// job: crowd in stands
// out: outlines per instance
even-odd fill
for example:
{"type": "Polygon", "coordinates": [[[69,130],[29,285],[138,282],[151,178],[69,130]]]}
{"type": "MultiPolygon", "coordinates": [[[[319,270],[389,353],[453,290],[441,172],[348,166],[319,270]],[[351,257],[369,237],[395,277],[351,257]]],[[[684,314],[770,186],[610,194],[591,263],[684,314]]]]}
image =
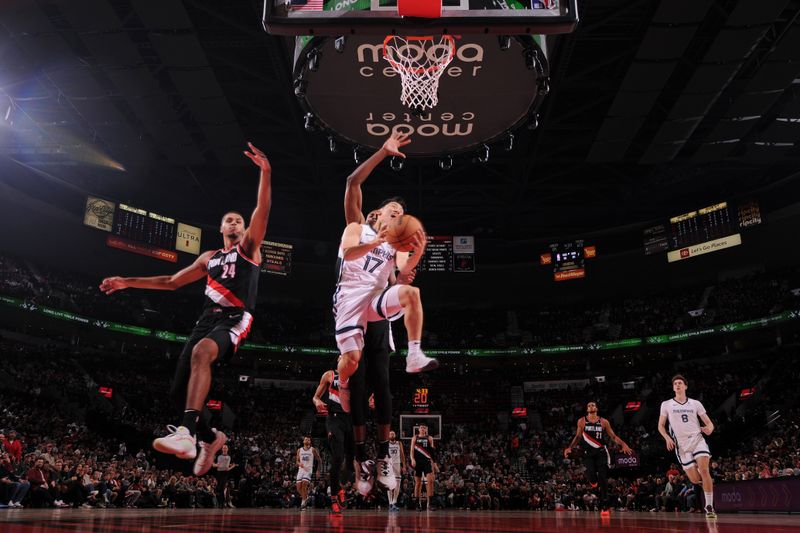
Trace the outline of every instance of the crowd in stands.
{"type": "MultiPolygon", "coordinates": [[[[52,344],[30,345],[15,339],[0,341],[4,364],[0,370],[0,503],[12,507],[189,507],[252,506],[291,507],[300,505],[295,485],[295,452],[305,434],[311,434],[323,457],[311,491],[313,507],[327,507],[327,447],[321,421],[314,417],[310,401],[313,385],[295,390],[220,382],[212,393],[238,414],[230,431],[229,452],[235,468],[224,476],[214,471],[201,479],[189,474],[190,464],[154,453],[148,446],[154,435],[163,435],[163,425],[174,421],[176,411],[167,398],[171,361],[142,354],[113,354],[52,344]],[[99,383],[114,389],[111,400],[98,394],[99,383]]],[[[562,454],[589,399],[597,400],[619,434],[636,450],[643,464],[639,469],[616,469],[609,489],[615,508],[631,510],[691,510],[699,506],[698,494],[682,473],[672,465],[655,428],[659,402],[670,395],[663,383],[676,368],[666,361],[651,378],[634,380],[635,389],[623,389],[619,379],[560,390],[525,390],[524,401],[532,415],[520,421],[497,415],[511,411],[509,388],[543,376],[497,371],[497,375],[445,368],[424,378],[439,391],[438,400],[445,423],[437,457],[438,465],[433,506],[470,509],[597,509],[599,501],[584,479],[580,458],[565,459],[562,454]],[[633,395],[645,401],[641,417],[623,412],[622,406],[633,395]]],[[[800,474],[798,397],[786,396],[780,388],[797,380],[796,349],[787,347],[771,358],[752,357],[726,368],[725,358],[689,364],[682,372],[691,375],[690,394],[704,402],[715,420],[724,417],[718,408],[743,387],[758,380],[764,392],[746,418],[760,420],[776,412],[781,415],[767,425],[748,426],[739,416],[720,421],[714,449],[726,450],[711,465],[717,481],[750,479],[800,474]]],[[[345,485],[354,508],[372,508],[387,505],[380,490],[363,499],[349,483],[345,485]]],[[[400,505],[410,505],[412,488],[410,476],[405,475],[400,505]]],[[[319,376],[325,365],[314,362],[312,372],[319,376]]],[[[396,381],[402,388],[407,377],[400,375],[396,381]]],[[[394,398],[402,398],[406,391],[395,390],[394,398]]],[[[404,407],[396,400],[396,415],[404,407]]]]}
{"type": "MultiPolygon", "coordinates": [[[[705,286],[634,298],[624,298],[598,303],[583,303],[570,306],[534,305],[498,312],[494,309],[477,307],[467,312],[438,307],[426,301],[425,346],[438,348],[517,347],[585,343],[678,332],[765,316],[800,307],[800,271],[795,269],[772,274],[752,274],[744,278],[728,280],[705,286]]],[[[189,333],[202,303],[201,290],[186,290],[165,294],[160,291],[120,291],[110,298],[97,291],[97,279],[62,271],[6,255],[0,255],[0,295],[11,296],[90,317],[181,333],[189,333]]],[[[272,302],[266,297],[260,303],[250,340],[258,342],[333,347],[332,321],[326,298],[316,304],[305,302],[272,302]]]]}

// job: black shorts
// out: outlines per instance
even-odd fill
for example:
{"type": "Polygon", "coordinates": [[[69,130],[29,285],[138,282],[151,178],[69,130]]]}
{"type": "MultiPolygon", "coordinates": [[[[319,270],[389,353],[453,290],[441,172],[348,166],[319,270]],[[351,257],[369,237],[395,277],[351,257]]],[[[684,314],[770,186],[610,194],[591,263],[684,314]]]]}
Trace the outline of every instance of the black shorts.
{"type": "Polygon", "coordinates": [[[415,477],[423,477],[428,474],[433,472],[432,462],[427,459],[422,459],[422,460],[415,458],[416,465],[414,468],[415,473],[415,477]]]}
{"type": "Polygon", "coordinates": [[[367,407],[370,389],[375,392],[376,412],[376,423],[381,424],[391,424],[391,394],[388,388],[389,381],[390,335],[390,324],[388,320],[368,322],[364,338],[364,344],[361,360],[357,369],[350,379],[351,399],[350,397],[352,419],[355,426],[363,426],[366,422],[367,407]]]}
{"type": "Polygon", "coordinates": [[[352,462],[352,458],[354,453],[354,440],[352,422],[349,414],[341,412],[337,412],[331,411],[326,418],[326,429],[331,452],[338,457],[342,457],[345,461],[345,466],[352,462]]]}
{"type": "Polygon", "coordinates": [[[186,356],[190,358],[195,345],[203,339],[208,338],[215,342],[218,347],[217,363],[222,364],[230,358],[244,342],[250,330],[253,320],[252,315],[244,309],[238,308],[211,307],[204,310],[194,327],[180,357],[186,356]]]}

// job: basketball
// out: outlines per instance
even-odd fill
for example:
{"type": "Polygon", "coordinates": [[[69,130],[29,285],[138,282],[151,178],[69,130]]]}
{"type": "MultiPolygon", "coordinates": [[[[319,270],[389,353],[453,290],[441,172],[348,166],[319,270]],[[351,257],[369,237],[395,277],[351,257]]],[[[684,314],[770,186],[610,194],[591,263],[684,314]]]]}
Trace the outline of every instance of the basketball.
{"type": "Polygon", "coordinates": [[[421,229],[425,229],[419,219],[411,215],[403,215],[399,217],[392,219],[388,224],[387,242],[397,250],[403,252],[407,252],[413,249],[411,245],[414,234],[421,229]]]}

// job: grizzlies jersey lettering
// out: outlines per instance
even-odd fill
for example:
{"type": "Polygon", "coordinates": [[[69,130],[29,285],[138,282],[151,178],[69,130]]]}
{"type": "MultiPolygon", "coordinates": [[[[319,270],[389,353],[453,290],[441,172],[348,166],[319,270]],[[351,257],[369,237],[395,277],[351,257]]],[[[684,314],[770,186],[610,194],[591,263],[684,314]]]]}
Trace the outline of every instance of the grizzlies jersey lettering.
{"type": "MultiPolygon", "coordinates": [[[[393,247],[384,242],[371,250],[360,258],[350,261],[344,260],[344,251],[340,246],[337,264],[337,285],[334,297],[334,308],[339,298],[346,298],[349,293],[357,293],[370,292],[377,289],[382,289],[387,286],[390,274],[394,271],[396,251],[393,247]]],[[[359,244],[363,244],[374,240],[377,236],[376,231],[370,226],[362,223],[359,244]]]]}
{"type": "Polygon", "coordinates": [[[209,260],[207,266],[208,273],[205,294],[205,303],[204,308],[221,307],[241,308],[250,311],[255,308],[260,266],[243,253],[242,246],[238,244],[229,250],[219,249],[209,260]]]}
{"type": "Polygon", "coordinates": [[[299,450],[300,457],[300,461],[303,468],[310,474],[313,470],[314,463],[313,448],[308,448],[307,451],[304,447],[299,450]]]}
{"type": "Polygon", "coordinates": [[[398,441],[392,442],[390,441],[388,445],[389,449],[389,455],[391,459],[392,464],[397,465],[401,465],[401,454],[400,449],[401,443],[398,441]]]}
{"type": "Polygon", "coordinates": [[[596,450],[605,448],[606,444],[605,433],[602,424],[602,417],[593,422],[589,421],[588,417],[584,417],[584,427],[582,437],[582,445],[585,450],[596,450]]]}
{"type": "Polygon", "coordinates": [[[690,398],[687,398],[685,403],[682,404],[673,399],[662,402],[660,415],[667,417],[669,424],[669,430],[672,436],[680,442],[686,441],[694,438],[701,434],[701,430],[699,421],[699,417],[707,412],[701,402],[690,398]]]}

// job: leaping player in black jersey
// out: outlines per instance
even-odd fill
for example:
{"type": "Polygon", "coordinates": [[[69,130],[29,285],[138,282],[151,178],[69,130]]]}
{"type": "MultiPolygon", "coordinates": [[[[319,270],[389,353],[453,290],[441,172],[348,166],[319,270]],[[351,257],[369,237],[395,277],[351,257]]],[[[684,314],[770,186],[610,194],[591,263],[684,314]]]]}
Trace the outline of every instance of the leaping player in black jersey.
{"type": "Polygon", "coordinates": [[[243,216],[237,212],[227,212],[222,218],[220,232],[223,236],[224,248],[203,253],[191,265],[172,275],[145,277],[107,277],[100,283],[100,290],[109,295],[125,288],[174,290],[206,277],[205,300],[204,308],[179,358],[170,394],[174,402],[184,409],[182,421],[178,427],[167,425],[170,432],[167,436],[155,439],[152,446],[157,450],[184,459],[197,459],[194,465],[194,475],[204,475],[212,466],[214,456],[228,438],[224,433],[209,427],[201,416],[211,384],[213,364],[224,360],[239,347],[248,334],[253,321],[252,312],[255,306],[261,258],[260,245],[265,235],[271,206],[271,166],[265,154],[249,142],[250,151],[243,152],[261,169],[256,208],[252,214],[249,228],[245,227],[243,216]],[[197,452],[196,435],[200,438],[200,453],[197,452]]]}
{"type": "Polygon", "coordinates": [[[580,443],[584,453],[584,464],[586,468],[586,474],[592,487],[596,489],[599,484],[601,515],[608,516],[608,471],[610,460],[605,434],[622,449],[623,453],[630,455],[634,452],[626,443],[615,434],[607,419],[599,417],[596,402],[591,401],[587,405],[587,415],[578,420],[576,434],[564,452],[565,458],[569,456],[573,449],[580,443]]]}

